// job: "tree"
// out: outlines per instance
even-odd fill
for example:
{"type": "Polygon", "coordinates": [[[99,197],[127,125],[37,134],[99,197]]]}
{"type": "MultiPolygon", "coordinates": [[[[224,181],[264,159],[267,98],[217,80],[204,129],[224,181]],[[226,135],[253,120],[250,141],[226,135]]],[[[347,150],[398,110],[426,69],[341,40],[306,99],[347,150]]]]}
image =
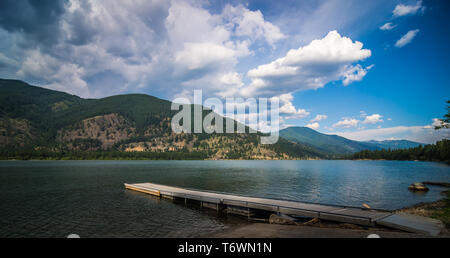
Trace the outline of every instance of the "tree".
{"type": "Polygon", "coordinates": [[[449,104],[447,106],[447,114],[445,114],[443,119],[440,119],[441,124],[437,126],[435,126],[435,129],[438,130],[444,128],[450,128],[450,100],[445,103],[449,104]]]}

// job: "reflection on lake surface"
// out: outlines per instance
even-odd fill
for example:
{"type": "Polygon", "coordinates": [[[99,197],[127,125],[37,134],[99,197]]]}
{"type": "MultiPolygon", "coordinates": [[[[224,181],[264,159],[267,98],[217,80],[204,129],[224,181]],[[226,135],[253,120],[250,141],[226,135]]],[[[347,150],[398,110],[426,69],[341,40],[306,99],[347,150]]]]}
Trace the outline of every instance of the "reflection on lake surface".
{"type": "Polygon", "coordinates": [[[375,161],[2,161],[0,165],[0,237],[64,237],[72,233],[78,234],[82,237],[193,237],[223,229],[234,223],[243,223],[232,218],[221,218],[203,211],[186,207],[138,193],[126,191],[122,183],[135,183],[150,182],[174,186],[262,197],[330,204],[335,204],[360,207],[362,203],[367,203],[374,208],[385,209],[395,209],[416,204],[440,199],[443,188],[433,187],[426,194],[415,194],[406,189],[412,182],[433,181],[450,182],[450,166],[439,163],[417,162],[375,161]]]}

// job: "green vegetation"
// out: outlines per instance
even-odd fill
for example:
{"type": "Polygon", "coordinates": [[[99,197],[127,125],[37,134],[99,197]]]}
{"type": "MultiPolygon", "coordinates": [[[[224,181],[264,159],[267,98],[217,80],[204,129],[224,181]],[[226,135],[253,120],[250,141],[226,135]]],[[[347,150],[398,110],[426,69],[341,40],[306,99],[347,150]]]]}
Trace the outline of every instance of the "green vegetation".
{"type": "Polygon", "coordinates": [[[290,141],[297,142],[297,143],[304,144],[316,149],[320,150],[321,152],[328,153],[335,155],[349,154],[364,150],[374,150],[379,148],[371,144],[360,142],[354,141],[335,135],[329,135],[323,134],[309,128],[303,127],[290,127],[280,131],[280,136],[290,141]]]}
{"type": "MultiPolygon", "coordinates": [[[[260,145],[260,138],[263,134],[236,133],[232,134],[174,134],[171,129],[170,122],[176,111],[171,111],[171,102],[142,94],[119,95],[100,99],[85,99],[65,93],[32,86],[20,81],[0,79],[0,158],[5,159],[296,159],[327,158],[324,153],[310,146],[281,139],[276,145],[260,145]]],[[[203,117],[213,111],[203,110],[203,117]]]]}
{"type": "Polygon", "coordinates": [[[406,140],[386,140],[382,141],[371,141],[365,142],[373,145],[374,145],[380,149],[405,149],[417,147],[424,144],[422,144],[406,140]]]}
{"type": "Polygon", "coordinates": [[[408,160],[431,161],[438,161],[450,163],[450,140],[445,139],[434,144],[426,145],[408,149],[394,150],[389,149],[387,150],[381,150],[369,151],[367,150],[356,153],[350,157],[353,159],[362,159],[385,160],[408,160]]]}
{"type": "MultiPolygon", "coordinates": [[[[450,140],[446,139],[440,141],[435,144],[426,145],[424,146],[420,145],[417,147],[406,149],[396,149],[398,150],[387,149],[371,151],[365,150],[354,154],[350,159],[362,159],[385,160],[407,160],[430,161],[436,161],[445,162],[450,164],[450,140]]],[[[450,105],[447,105],[447,113],[441,121],[443,125],[435,127],[436,131],[443,128],[449,128],[450,116],[450,105]]],[[[450,104],[450,100],[446,102],[450,104]]]]}
{"type": "Polygon", "coordinates": [[[132,152],[110,151],[73,151],[67,152],[63,151],[59,152],[51,151],[41,151],[21,149],[20,150],[6,151],[0,151],[0,160],[202,160],[207,158],[206,154],[199,152],[132,152]]]}
{"type": "MultiPolygon", "coordinates": [[[[65,93],[32,86],[20,81],[0,79],[0,158],[5,159],[138,159],[325,159],[342,158],[356,152],[351,158],[357,159],[425,160],[448,161],[448,142],[444,141],[433,146],[421,146],[406,150],[392,150],[397,146],[415,146],[410,142],[368,143],[349,140],[339,136],[322,134],[308,128],[289,128],[280,131],[280,140],[274,145],[260,145],[260,139],[264,134],[235,133],[231,134],[174,134],[171,129],[170,122],[176,111],[171,111],[171,102],[143,94],[120,95],[99,99],[85,99],[65,93]],[[390,149],[382,150],[382,146],[395,146],[390,149]]],[[[203,117],[213,111],[203,110],[203,117]]],[[[448,121],[450,117],[448,113],[442,121],[448,121]]]]}
{"type": "Polygon", "coordinates": [[[346,155],[365,150],[397,149],[403,149],[417,147],[421,144],[405,140],[371,141],[365,142],[354,141],[335,135],[326,135],[306,127],[290,127],[280,131],[280,136],[288,140],[302,144],[307,145],[324,153],[326,153],[337,158],[342,157],[346,155]]]}
{"type": "Polygon", "coordinates": [[[442,209],[437,210],[432,213],[431,217],[442,221],[447,229],[450,229],[450,192],[448,189],[446,192],[445,190],[446,197],[443,201],[444,203],[444,207],[442,207],[442,209]]]}
{"type": "Polygon", "coordinates": [[[444,128],[450,128],[450,100],[445,103],[449,104],[447,106],[447,114],[445,114],[443,119],[440,119],[440,120],[442,124],[440,126],[436,126],[435,129],[438,130],[444,128]]]}

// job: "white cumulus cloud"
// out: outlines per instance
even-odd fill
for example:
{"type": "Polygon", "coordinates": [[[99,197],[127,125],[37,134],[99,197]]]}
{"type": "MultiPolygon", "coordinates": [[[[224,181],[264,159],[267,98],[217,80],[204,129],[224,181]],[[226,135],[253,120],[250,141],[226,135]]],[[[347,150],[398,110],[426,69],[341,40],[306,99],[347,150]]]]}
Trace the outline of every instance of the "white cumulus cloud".
{"type": "Polygon", "coordinates": [[[307,127],[311,129],[316,130],[320,128],[320,124],[316,122],[308,124],[304,127],[307,127]]]}
{"type": "Polygon", "coordinates": [[[288,93],[300,90],[317,89],[332,81],[344,80],[346,84],[356,80],[361,80],[368,71],[357,65],[353,66],[352,64],[365,59],[371,56],[371,51],[367,49],[363,49],[363,43],[356,41],[354,42],[349,38],[341,36],[337,31],[330,31],[327,36],[321,39],[313,41],[306,46],[291,50],[285,56],[265,65],[261,65],[254,69],[248,71],[247,76],[251,78],[251,83],[241,89],[242,94],[246,96],[263,95],[274,95],[277,93],[288,93]]]}
{"type": "Polygon", "coordinates": [[[292,104],[293,98],[292,94],[284,94],[277,97],[275,97],[271,99],[278,98],[280,105],[280,106],[279,110],[280,114],[284,115],[284,118],[289,119],[299,119],[304,118],[310,115],[310,112],[309,112],[304,109],[298,109],[292,104]]]}
{"type": "Polygon", "coordinates": [[[333,127],[338,128],[356,128],[360,122],[359,120],[351,118],[346,118],[334,124],[333,127]]]}
{"type": "Polygon", "coordinates": [[[374,114],[370,116],[366,116],[364,121],[361,123],[366,124],[374,124],[378,123],[383,122],[382,117],[382,116],[378,114],[374,114]]]}
{"type": "Polygon", "coordinates": [[[280,30],[278,27],[269,22],[265,21],[263,14],[259,10],[253,11],[249,10],[242,5],[234,6],[228,4],[224,9],[223,14],[225,21],[230,22],[231,26],[236,26],[235,32],[236,36],[244,36],[249,37],[253,39],[263,39],[273,46],[274,46],[274,43],[286,37],[280,30]]]}
{"type": "Polygon", "coordinates": [[[371,65],[365,68],[358,64],[358,65],[353,66],[349,66],[348,69],[345,69],[342,74],[343,80],[342,82],[344,86],[347,86],[353,82],[357,81],[361,81],[367,74],[368,71],[374,67],[374,65],[371,65]]]}

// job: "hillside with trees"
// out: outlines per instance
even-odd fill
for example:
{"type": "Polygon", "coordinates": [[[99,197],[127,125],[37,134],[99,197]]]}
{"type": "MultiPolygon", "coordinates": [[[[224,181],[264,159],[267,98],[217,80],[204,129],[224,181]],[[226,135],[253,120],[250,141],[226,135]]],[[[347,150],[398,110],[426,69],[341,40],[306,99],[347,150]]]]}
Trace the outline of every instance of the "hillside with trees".
{"type": "Polygon", "coordinates": [[[433,161],[437,161],[450,163],[450,140],[445,139],[434,144],[426,145],[425,146],[421,145],[418,147],[407,149],[395,149],[397,150],[387,149],[377,150],[371,151],[367,150],[356,153],[350,158],[355,159],[360,159],[383,160],[404,160],[433,161]]]}
{"type": "MultiPolygon", "coordinates": [[[[120,95],[99,99],[85,99],[65,93],[33,86],[20,81],[10,80],[0,80],[0,158],[5,159],[317,159],[330,157],[321,151],[310,146],[281,139],[274,145],[261,145],[260,140],[264,134],[237,133],[227,134],[176,134],[171,129],[171,119],[176,112],[171,110],[171,102],[147,95],[141,94],[120,95]]],[[[203,117],[213,111],[204,110],[203,117]]]]}
{"type": "MultiPolygon", "coordinates": [[[[426,146],[421,145],[417,147],[406,149],[390,149],[376,150],[372,151],[366,150],[356,153],[350,159],[361,159],[384,160],[407,160],[430,161],[436,161],[445,162],[450,164],[450,139],[444,139],[434,144],[424,145],[426,146]]],[[[447,114],[445,114],[443,119],[440,119],[440,125],[435,126],[435,130],[448,129],[450,124],[450,105],[447,105],[447,114]]],[[[447,101],[447,104],[450,104],[450,101],[447,101]]]]}

